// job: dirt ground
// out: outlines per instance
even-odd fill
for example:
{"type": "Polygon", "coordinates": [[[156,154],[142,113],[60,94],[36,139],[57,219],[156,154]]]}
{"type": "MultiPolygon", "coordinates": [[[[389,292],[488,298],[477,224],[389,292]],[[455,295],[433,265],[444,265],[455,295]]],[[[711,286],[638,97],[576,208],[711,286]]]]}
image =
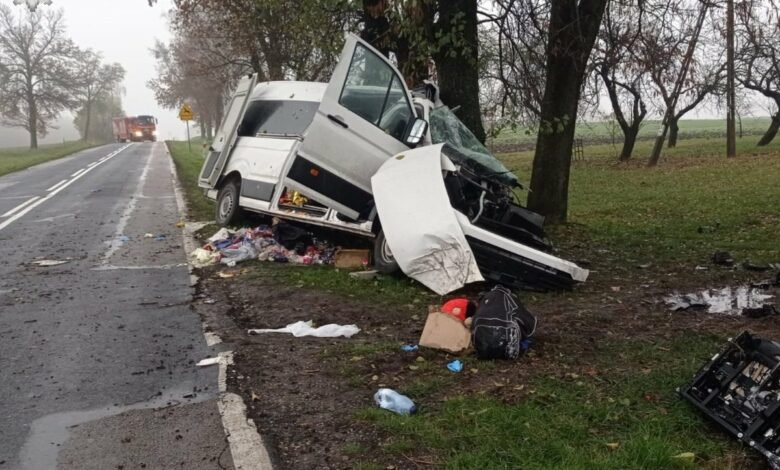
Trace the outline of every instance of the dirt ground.
{"type": "MultiPolygon", "coordinates": [[[[389,439],[364,420],[355,419],[356,413],[373,406],[372,395],[381,385],[399,389],[410,387],[426,391],[422,407],[435,407],[448,397],[475,393],[486,394],[510,402],[521,400],[529,392],[528,381],[541,376],[560,378],[597,375],[614,366],[595,359],[610,340],[635,340],[651,344],[697,332],[710,332],[728,338],[747,328],[769,338],[780,338],[780,323],[775,316],[758,319],[693,312],[670,313],[661,300],[672,291],[689,292],[711,287],[735,286],[769,277],[775,274],[710,266],[708,271],[698,271],[691,266],[657,268],[616,261],[607,251],[591,262],[580,259],[592,272],[590,280],[570,293],[546,294],[520,293],[521,300],[540,319],[535,343],[528,355],[516,361],[481,362],[467,352],[459,357],[466,363],[463,373],[453,375],[444,367],[454,356],[433,349],[404,354],[399,345],[418,342],[428,308],[419,304],[398,305],[372,304],[360,299],[333,295],[313,289],[281,284],[273,278],[273,266],[247,265],[232,269],[217,267],[203,269],[194,306],[208,324],[236,352],[235,365],[228,378],[229,388],[242,396],[278,467],[285,469],[352,469],[356,462],[377,464],[383,468],[428,468],[437,461],[423,449],[401,458],[383,453],[381,444],[389,439]],[[351,339],[295,338],[286,334],[247,335],[248,328],[277,328],[299,320],[312,320],[318,325],[330,323],[355,324],[363,330],[351,339]],[[224,279],[216,275],[220,271],[234,271],[238,277],[224,279]]],[[[465,293],[472,297],[479,292],[479,286],[465,293]]],[[[776,288],[768,293],[779,295],[776,288]]]]}

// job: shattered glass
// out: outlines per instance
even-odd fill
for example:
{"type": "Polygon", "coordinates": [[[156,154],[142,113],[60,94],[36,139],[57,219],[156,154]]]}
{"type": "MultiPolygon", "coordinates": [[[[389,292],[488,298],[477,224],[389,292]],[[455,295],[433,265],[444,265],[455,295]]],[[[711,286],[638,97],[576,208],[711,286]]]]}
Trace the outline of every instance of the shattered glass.
{"type": "Polygon", "coordinates": [[[441,106],[432,110],[430,114],[430,130],[433,144],[445,143],[456,151],[447,154],[455,163],[467,166],[479,172],[482,177],[494,176],[498,181],[511,186],[519,186],[519,179],[494,156],[490,152],[458,118],[447,106],[441,106]],[[463,161],[458,161],[460,157],[463,161]]]}

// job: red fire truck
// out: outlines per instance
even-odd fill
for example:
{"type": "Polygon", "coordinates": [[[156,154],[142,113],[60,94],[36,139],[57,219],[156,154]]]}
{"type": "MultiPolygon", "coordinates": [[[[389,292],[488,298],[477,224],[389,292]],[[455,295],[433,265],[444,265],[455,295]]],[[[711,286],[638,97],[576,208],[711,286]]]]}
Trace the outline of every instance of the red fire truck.
{"type": "Polygon", "coordinates": [[[148,140],[154,142],[157,138],[157,132],[156,125],[158,121],[155,117],[148,115],[140,115],[133,117],[116,117],[112,119],[113,128],[113,132],[117,142],[140,142],[148,140]]]}

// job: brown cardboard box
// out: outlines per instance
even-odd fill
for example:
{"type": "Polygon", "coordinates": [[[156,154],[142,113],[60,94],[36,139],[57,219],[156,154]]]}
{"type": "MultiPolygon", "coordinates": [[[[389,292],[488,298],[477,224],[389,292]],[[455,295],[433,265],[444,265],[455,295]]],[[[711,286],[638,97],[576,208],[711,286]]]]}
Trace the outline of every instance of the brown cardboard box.
{"type": "Polygon", "coordinates": [[[471,337],[471,332],[461,321],[451,315],[436,311],[428,315],[419,343],[420,346],[443,350],[454,353],[460,352],[470,347],[471,337]]]}
{"type": "Polygon", "coordinates": [[[341,249],[336,252],[334,260],[334,267],[342,269],[358,269],[363,268],[364,264],[363,265],[364,260],[368,260],[369,256],[369,250],[365,249],[341,249]]]}

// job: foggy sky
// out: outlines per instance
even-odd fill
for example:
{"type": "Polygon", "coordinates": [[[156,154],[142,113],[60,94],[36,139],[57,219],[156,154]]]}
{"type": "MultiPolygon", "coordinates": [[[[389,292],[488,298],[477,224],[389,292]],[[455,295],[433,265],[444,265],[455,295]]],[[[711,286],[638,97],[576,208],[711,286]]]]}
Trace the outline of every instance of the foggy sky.
{"type": "MultiPolygon", "coordinates": [[[[149,7],[147,0],[53,0],[51,6],[39,6],[39,8],[60,8],[64,10],[67,34],[80,48],[90,48],[103,54],[104,63],[118,62],[126,69],[126,75],[123,85],[126,91],[122,99],[124,109],[128,115],[151,114],[159,119],[158,134],[160,139],[185,138],[186,134],[185,124],[177,119],[178,110],[164,109],[158,106],[151,90],[146,87],[146,82],[155,77],[155,62],[150,52],[157,38],[168,43],[170,36],[165,16],[172,6],[172,0],[159,0],[153,7],[149,7]]],[[[59,129],[52,129],[46,138],[40,139],[41,143],[53,143],[79,139],[78,133],[72,124],[72,115],[66,111],[55,124],[59,129]]],[[[0,142],[0,146],[26,146],[29,142],[28,132],[20,128],[12,130],[3,127],[0,131],[5,142],[0,142]]],[[[25,7],[11,5],[11,0],[0,0],[22,14],[25,7]]]]}
{"type": "Polygon", "coordinates": [[[177,119],[177,110],[162,109],[156,102],[152,91],[146,87],[146,82],[155,77],[155,62],[149,51],[157,38],[168,43],[170,36],[165,16],[173,3],[169,0],[159,0],[153,7],[149,7],[147,0],[53,0],[51,7],[64,9],[68,34],[80,48],[91,48],[102,53],[106,62],[119,62],[126,70],[124,85],[126,93],[123,97],[123,107],[128,115],[150,114],[159,118],[159,127],[158,134],[161,139],[183,138],[186,134],[184,123],[177,119]]]}

